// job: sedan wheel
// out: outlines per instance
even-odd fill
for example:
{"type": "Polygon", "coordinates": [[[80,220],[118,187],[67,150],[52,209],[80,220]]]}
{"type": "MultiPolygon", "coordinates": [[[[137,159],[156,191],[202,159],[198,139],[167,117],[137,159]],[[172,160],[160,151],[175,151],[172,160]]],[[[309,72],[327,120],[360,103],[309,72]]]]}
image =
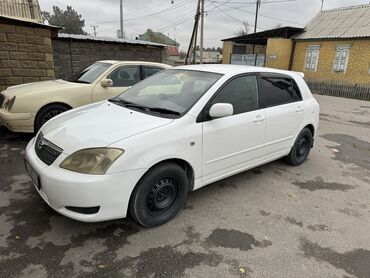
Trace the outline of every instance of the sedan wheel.
{"type": "Polygon", "coordinates": [[[36,133],[47,121],[48,121],[54,117],[68,110],[69,108],[63,105],[57,104],[52,104],[43,108],[38,112],[36,117],[34,127],[36,133]]]}

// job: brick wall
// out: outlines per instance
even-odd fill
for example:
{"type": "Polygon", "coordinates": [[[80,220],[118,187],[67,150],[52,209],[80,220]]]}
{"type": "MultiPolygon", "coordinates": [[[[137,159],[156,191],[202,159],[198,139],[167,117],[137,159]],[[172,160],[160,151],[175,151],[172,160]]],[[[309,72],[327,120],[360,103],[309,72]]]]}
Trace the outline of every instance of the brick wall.
{"type": "Polygon", "coordinates": [[[38,81],[43,80],[54,79],[54,67],[52,51],[51,32],[49,29],[21,26],[9,24],[0,24],[0,91],[12,85],[38,81]]]}
{"type": "Polygon", "coordinates": [[[165,49],[160,47],[154,47],[138,45],[105,42],[99,41],[91,41],[71,39],[63,39],[59,38],[52,40],[55,69],[55,74],[56,78],[69,78],[89,65],[97,61],[102,60],[142,61],[161,62],[165,62],[165,49]]]}
{"type": "Polygon", "coordinates": [[[296,46],[293,63],[293,71],[302,71],[305,73],[305,77],[309,80],[330,82],[335,81],[340,81],[351,84],[369,84],[370,80],[370,39],[360,39],[356,40],[338,40],[316,41],[297,41],[296,46]],[[351,45],[349,53],[349,58],[346,72],[336,72],[332,70],[333,63],[335,55],[336,47],[338,45],[342,45],[347,44],[351,45]],[[319,53],[319,57],[316,71],[306,70],[304,66],[306,55],[306,48],[311,45],[316,45],[320,46],[319,53]]]}

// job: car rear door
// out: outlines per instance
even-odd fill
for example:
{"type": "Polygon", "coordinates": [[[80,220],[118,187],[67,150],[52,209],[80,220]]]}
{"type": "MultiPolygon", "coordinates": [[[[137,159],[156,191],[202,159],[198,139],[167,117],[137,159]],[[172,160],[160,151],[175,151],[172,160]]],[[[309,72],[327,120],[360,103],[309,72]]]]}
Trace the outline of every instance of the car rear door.
{"type": "Polygon", "coordinates": [[[250,166],[257,162],[261,154],[261,150],[265,133],[265,111],[260,106],[257,75],[252,74],[237,76],[230,80],[220,89],[206,106],[203,115],[203,144],[202,167],[202,182],[209,182],[233,174],[250,166]],[[216,103],[229,103],[233,105],[234,111],[234,115],[226,117],[211,119],[208,115],[210,107],[216,103]]]}
{"type": "Polygon", "coordinates": [[[292,146],[303,122],[305,106],[297,85],[293,78],[288,75],[269,73],[260,73],[260,80],[263,106],[266,112],[266,133],[264,142],[263,155],[265,159],[271,159],[285,154],[292,146]]]}
{"type": "Polygon", "coordinates": [[[141,76],[140,65],[123,65],[125,66],[120,66],[111,71],[105,78],[113,80],[113,86],[109,87],[105,87],[101,86],[100,82],[97,83],[93,90],[93,102],[104,100],[114,97],[122,93],[130,87],[142,80],[141,76]]]}

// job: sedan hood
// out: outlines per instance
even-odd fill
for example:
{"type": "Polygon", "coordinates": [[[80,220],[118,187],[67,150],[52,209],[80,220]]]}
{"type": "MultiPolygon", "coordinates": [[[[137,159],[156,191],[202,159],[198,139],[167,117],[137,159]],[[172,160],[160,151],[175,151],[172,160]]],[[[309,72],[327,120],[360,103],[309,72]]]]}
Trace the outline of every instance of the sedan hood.
{"type": "Polygon", "coordinates": [[[56,89],[67,88],[77,88],[85,86],[90,84],[86,84],[70,82],[60,79],[58,80],[42,81],[38,82],[28,83],[9,87],[4,91],[2,93],[4,96],[9,97],[18,96],[27,93],[37,92],[44,91],[48,91],[52,92],[56,90],[56,89]]]}
{"type": "Polygon", "coordinates": [[[45,124],[41,131],[46,139],[63,149],[66,154],[70,154],[80,149],[96,147],[104,147],[116,142],[143,132],[171,123],[174,120],[154,116],[128,109],[107,101],[104,101],[69,111],[54,118],[45,124]]]}

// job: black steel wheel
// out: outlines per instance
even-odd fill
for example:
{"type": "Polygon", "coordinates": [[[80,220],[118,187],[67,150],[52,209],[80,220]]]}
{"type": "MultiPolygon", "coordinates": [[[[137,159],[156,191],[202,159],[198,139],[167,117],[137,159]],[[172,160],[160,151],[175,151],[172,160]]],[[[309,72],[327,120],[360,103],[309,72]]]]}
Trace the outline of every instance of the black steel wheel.
{"type": "Polygon", "coordinates": [[[297,166],[303,163],[307,158],[311,149],[313,141],[313,137],[312,133],[309,128],[304,128],[299,134],[290,152],[286,158],[285,157],[286,162],[294,166],[297,166]]]}
{"type": "Polygon", "coordinates": [[[41,109],[37,114],[35,120],[34,128],[36,133],[47,121],[48,121],[54,117],[68,110],[69,110],[69,108],[63,105],[59,104],[51,104],[41,109]]]}
{"type": "Polygon", "coordinates": [[[131,195],[129,209],[131,215],[140,225],[147,227],[154,227],[165,223],[172,219],[182,208],[185,203],[189,189],[189,183],[188,178],[184,170],[176,164],[172,163],[161,163],[147,172],[139,182],[131,195]]]}

